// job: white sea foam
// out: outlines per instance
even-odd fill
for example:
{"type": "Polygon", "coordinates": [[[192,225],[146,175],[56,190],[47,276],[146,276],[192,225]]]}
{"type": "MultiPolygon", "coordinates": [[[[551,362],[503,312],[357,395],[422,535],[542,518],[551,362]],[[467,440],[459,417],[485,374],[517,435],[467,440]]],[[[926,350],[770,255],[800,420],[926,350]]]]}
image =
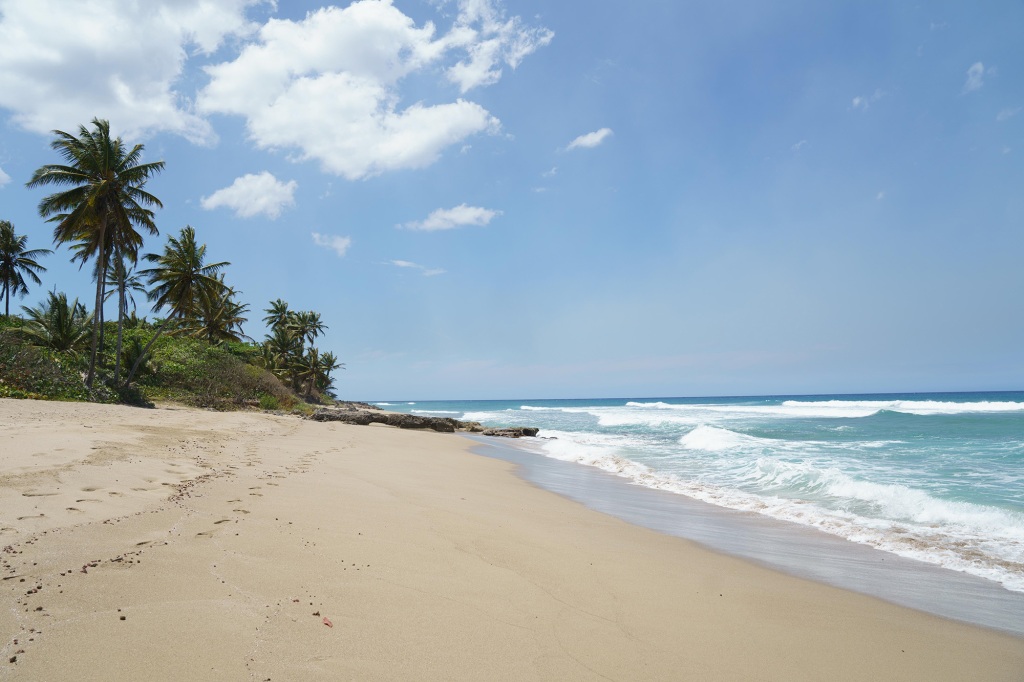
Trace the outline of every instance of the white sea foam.
{"type": "Polygon", "coordinates": [[[859,401],[839,400],[817,401],[791,401],[783,402],[782,407],[801,409],[819,409],[843,411],[855,410],[888,411],[919,415],[947,415],[969,413],[1024,412],[1024,403],[1008,401],[987,401],[967,402],[899,400],[885,401],[859,401]]]}
{"type": "Polygon", "coordinates": [[[389,406],[393,405],[392,403],[384,402],[378,402],[373,404],[381,406],[389,406]]]}
{"type": "Polygon", "coordinates": [[[411,414],[423,414],[446,415],[450,415],[463,414],[457,411],[437,410],[411,410],[411,414]]]}
{"type": "MultiPolygon", "coordinates": [[[[819,467],[806,460],[791,462],[769,455],[718,460],[718,475],[690,476],[653,468],[630,458],[630,452],[643,452],[646,442],[634,436],[544,430],[558,440],[529,439],[533,447],[549,457],[596,467],[642,486],[674,492],[717,505],[763,514],[777,519],[799,523],[876,548],[994,580],[1012,590],[1024,592],[1024,514],[1003,509],[940,499],[921,490],[902,485],[861,480],[833,467],[819,467]]],[[[683,449],[722,453],[772,444],[772,439],[762,439],[707,425],[699,425],[679,440],[683,449]]]]}

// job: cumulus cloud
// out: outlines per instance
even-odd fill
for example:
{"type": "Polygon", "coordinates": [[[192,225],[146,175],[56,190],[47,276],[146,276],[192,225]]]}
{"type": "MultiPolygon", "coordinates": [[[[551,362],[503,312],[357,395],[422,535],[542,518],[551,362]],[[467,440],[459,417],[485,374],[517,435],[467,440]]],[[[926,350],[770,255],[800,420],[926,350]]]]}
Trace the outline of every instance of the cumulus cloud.
{"type": "Polygon", "coordinates": [[[455,26],[447,39],[448,44],[465,48],[469,56],[447,70],[447,77],[459,86],[463,93],[476,87],[492,84],[501,78],[503,64],[515,69],[524,58],[538,49],[549,44],[554,36],[554,32],[542,27],[526,27],[518,17],[506,18],[505,13],[489,0],[461,0],[460,13],[455,26]]]}
{"type": "Polygon", "coordinates": [[[424,276],[428,277],[440,275],[446,272],[444,269],[436,268],[430,268],[413,262],[402,260],[391,260],[390,264],[400,268],[403,268],[419,270],[424,276]]]}
{"type": "Polygon", "coordinates": [[[463,0],[452,30],[441,36],[431,21],[420,26],[386,0],[359,0],[342,9],[334,6],[311,12],[301,21],[271,20],[259,30],[256,40],[244,48],[236,59],[207,67],[210,82],[200,93],[196,107],[202,112],[244,116],[251,140],[260,148],[298,150],[297,159],[319,161],[324,170],[354,180],[392,170],[420,168],[433,164],[444,150],[478,133],[499,131],[500,122],[480,105],[463,99],[435,104],[417,102],[401,108],[400,83],[408,75],[440,68],[454,53],[470,56],[457,64],[478,65],[480,73],[459,76],[463,91],[494,82],[502,73],[494,66],[499,60],[513,66],[544,42],[528,38],[540,29],[525,29],[518,18],[506,19],[494,0],[463,0]]]}
{"type": "Polygon", "coordinates": [[[148,0],[144,4],[133,0],[77,0],[72,11],[65,0],[0,0],[0,106],[11,111],[13,123],[27,130],[44,133],[56,128],[72,132],[95,116],[110,120],[113,131],[133,137],[155,131],[170,131],[197,143],[212,143],[216,138],[210,123],[195,113],[187,95],[177,88],[190,52],[211,55],[228,39],[248,36],[257,28],[245,18],[245,10],[263,0],[148,0]]]}
{"type": "Polygon", "coordinates": [[[962,92],[965,93],[975,91],[983,87],[984,81],[985,69],[983,63],[979,61],[971,65],[966,73],[967,77],[962,92]]]}
{"type": "Polygon", "coordinates": [[[4,172],[2,168],[0,168],[0,187],[1,187],[9,183],[11,179],[9,175],[4,172]]]}
{"type": "Polygon", "coordinates": [[[294,192],[298,185],[296,181],[281,182],[268,171],[257,174],[247,174],[238,178],[228,187],[217,190],[209,196],[201,198],[202,209],[211,210],[222,207],[233,209],[238,217],[248,218],[262,214],[271,219],[277,219],[285,207],[294,205],[294,192]]]}
{"type": "Polygon", "coordinates": [[[614,134],[610,128],[602,128],[602,129],[582,135],[576,138],[567,146],[567,150],[572,150],[582,148],[593,148],[598,146],[604,142],[607,138],[614,134]]]}
{"type": "Polygon", "coordinates": [[[452,229],[465,226],[487,226],[493,218],[501,214],[501,212],[480,207],[470,206],[464,203],[449,209],[436,209],[425,220],[408,222],[401,226],[407,229],[423,231],[436,231],[452,229]]]}
{"type": "Polygon", "coordinates": [[[352,242],[351,237],[345,237],[330,235],[324,235],[313,231],[312,237],[315,244],[322,247],[331,249],[335,251],[339,257],[344,257],[352,242]]]}

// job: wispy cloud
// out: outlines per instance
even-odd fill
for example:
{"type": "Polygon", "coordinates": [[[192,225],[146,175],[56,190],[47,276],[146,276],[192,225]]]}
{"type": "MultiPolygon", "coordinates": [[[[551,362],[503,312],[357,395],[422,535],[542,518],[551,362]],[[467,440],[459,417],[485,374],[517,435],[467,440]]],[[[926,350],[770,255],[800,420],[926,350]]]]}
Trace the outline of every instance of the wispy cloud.
{"type": "Polygon", "coordinates": [[[0,167],[0,187],[1,187],[9,183],[11,180],[10,176],[6,173],[0,167]]]}
{"type": "Polygon", "coordinates": [[[265,171],[258,174],[249,174],[239,177],[228,187],[220,189],[207,197],[203,197],[200,202],[203,209],[210,210],[222,207],[233,209],[237,217],[247,218],[262,214],[271,219],[277,219],[285,207],[294,205],[294,193],[297,186],[296,181],[282,182],[269,172],[265,171]]]}
{"type": "Polygon", "coordinates": [[[791,146],[791,151],[797,152],[801,150],[807,143],[807,139],[802,139],[791,146]]]}
{"type": "Polygon", "coordinates": [[[1018,107],[1014,108],[1007,108],[999,111],[996,117],[996,122],[1004,122],[1008,120],[1018,114],[1022,109],[1022,107],[1018,107]]]}
{"type": "Polygon", "coordinates": [[[411,221],[399,226],[410,230],[427,231],[437,231],[453,229],[466,226],[487,226],[493,218],[501,214],[500,211],[471,206],[464,203],[449,209],[438,209],[434,211],[425,219],[421,221],[411,221]]]}
{"type": "Polygon", "coordinates": [[[967,71],[967,77],[961,93],[964,94],[978,90],[983,87],[984,83],[985,68],[982,62],[979,61],[971,65],[967,71]]]}
{"type": "Polygon", "coordinates": [[[886,93],[880,89],[876,89],[871,95],[865,96],[855,96],[852,100],[852,105],[854,109],[860,109],[865,110],[884,97],[886,93]]]}
{"type": "Polygon", "coordinates": [[[547,178],[554,177],[557,173],[558,169],[556,165],[549,170],[542,173],[542,177],[547,178]]]}
{"type": "Polygon", "coordinates": [[[428,277],[436,276],[447,272],[443,269],[437,268],[430,268],[413,262],[402,260],[391,260],[390,264],[400,268],[419,270],[423,276],[428,277]]]}
{"type": "Polygon", "coordinates": [[[886,195],[885,191],[879,191],[876,195],[876,201],[880,201],[884,200],[886,195]]]}
{"type": "Polygon", "coordinates": [[[613,131],[606,127],[596,131],[578,136],[567,146],[566,150],[571,150],[585,148],[593,148],[598,146],[603,143],[606,139],[613,135],[613,131]]]}
{"type": "Polygon", "coordinates": [[[347,251],[350,247],[352,242],[351,238],[331,235],[324,235],[313,231],[312,238],[314,243],[319,246],[330,249],[335,251],[339,257],[345,256],[347,251]]]}

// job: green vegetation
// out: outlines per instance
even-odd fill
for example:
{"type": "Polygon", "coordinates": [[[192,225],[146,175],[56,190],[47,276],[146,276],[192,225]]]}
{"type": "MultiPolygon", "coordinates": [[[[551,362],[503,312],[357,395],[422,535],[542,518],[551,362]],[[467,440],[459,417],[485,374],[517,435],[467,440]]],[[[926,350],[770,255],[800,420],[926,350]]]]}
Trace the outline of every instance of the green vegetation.
{"type": "Polygon", "coordinates": [[[72,261],[91,262],[96,291],[94,312],[62,292],[52,291],[37,307],[22,306],[23,316],[9,314],[10,297],[28,293],[27,280],[42,285],[38,274],[46,270],[34,260],[51,252],[45,249],[28,250],[26,235],[16,235],[10,222],[0,221],[0,284],[6,311],[0,322],[0,397],[95,401],[146,404],[153,400],[170,400],[219,409],[255,408],[309,413],[313,405],[333,396],[335,370],[344,368],[333,353],[321,351],[312,344],[328,329],[317,311],[291,311],[287,303],[277,298],[266,311],[270,333],[261,344],[243,333],[250,307],[239,299],[241,293],[226,282],[227,261],[207,262],[206,248],[190,225],[168,239],[162,251],[141,256],[149,268],[137,270],[145,234],[158,234],[152,207],[161,207],[160,201],[144,189],[148,180],[164,169],[163,162],[141,164],[142,144],[128,149],[120,137],[111,139],[108,121],[93,119],[91,128],[80,126],[77,137],[58,130],[51,145],[66,163],[41,166],[33,175],[27,187],[54,185],[65,189],[45,197],[39,205],[40,216],[55,224],[53,243],[70,247],[72,261]],[[145,295],[155,311],[167,316],[152,323],[137,316],[135,294],[145,295]],[[103,303],[117,295],[117,322],[103,320],[103,303]]]}

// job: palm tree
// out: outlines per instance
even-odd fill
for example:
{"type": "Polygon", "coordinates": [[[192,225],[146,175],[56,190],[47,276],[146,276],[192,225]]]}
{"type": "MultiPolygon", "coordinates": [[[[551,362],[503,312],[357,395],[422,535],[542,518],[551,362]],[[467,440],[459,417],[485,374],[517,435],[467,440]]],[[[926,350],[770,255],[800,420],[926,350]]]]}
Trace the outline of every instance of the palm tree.
{"type": "Polygon", "coordinates": [[[205,263],[207,245],[197,243],[194,227],[187,226],[181,230],[179,237],[169,237],[162,254],[150,253],[143,258],[156,266],[139,273],[149,279],[150,285],[154,287],[149,293],[150,300],[155,302],[154,310],[165,308],[169,309],[168,319],[174,319],[180,322],[198,318],[202,298],[215,296],[223,285],[217,275],[230,262],[205,263]]]}
{"type": "Polygon", "coordinates": [[[295,368],[295,362],[302,354],[302,343],[292,329],[284,326],[278,326],[273,328],[271,333],[266,338],[264,342],[265,356],[269,362],[268,369],[280,378],[290,377],[293,389],[297,390],[298,378],[295,368]]]}
{"type": "Polygon", "coordinates": [[[50,292],[47,302],[34,308],[22,307],[27,319],[20,331],[31,343],[58,351],[76,353],[84,347],[89,336],[89,327],[92,317],[77,299],[69,304],[65,293],[50,292]]]}
{"type": "Polygon", "coordinates": [[[262,321],[272,329],[285,326],[289,321],[293,313],[289,310],[288,303],[279,298],[270,303],[270,307],[264,310],[267,314],[262,321]]]}
{"type": "Polygon", "coordinates": [[[345,369],[345,364],[339,362],[336,356],[332,352],[327,352],[320,355],[318,368],[317,387],[319,392],[333,395],[334,380],[331,375],[334,370],[341,369],[345,369]]]}
{"type": "Polygon", "coordinates": [[[200,302],[200,313],[192,332],[194,337],[205,337],[208,342],[212,344],[228,341],[241,341],[248,338],[241,329],[247,318],[242,316],[248,312],[248,304],[239,303],[234,297],[240,292],[224,284],[223,275],[218,277],[221,287],[210,296],[202,298],[200,302]]]}
{"type": "Polygon", "coordinates": [[[33,260],[53,252],[47,249],[26,249],[27,235],[15,235],[13,224],[3,219],[0,223],[0,281],[5,302],[5,317],[10,318],[9,307],[11,296],[15,294],[24,297],[28,292],[26,277],[37,285],[42,283],[37,274],[47,269],[33,260]]]}
{"type": "Polygon", "coordinates": [[[197,244],[194,227],[187,226],[181,230],[179,237],[169,237],[162,254],[153,253],[147,254],[143,258],[155,266],[141,272],[153,287],[148,296],[154,303],[154,310],[169,309],[169,313],[147,345],[139,359],[135,362],[126,379],[126,386],[131,382],[142,358],[167,326],[172,323],[184,324],[199,317],[201,302],[205,299],[214,299],[224,285],[217,274],[230,262],[206,263],[206,244],[197,244]]]}
{"type": "Polygon", "coordinates": [[[99,339],[104,287],[110,256],[116,251],[136,255],[143,240],[135,228],[143,228],[151,234],[158,234],[150,207],[162,207],[161,201],[144,189],[148,180],[163,169],[164,161],[141,163],[144,146],[138,143],[128,151],[120,137],[111,140],[109,121],[93,118],[91,129],[79,125],[78,137],[56,129],[50,147],[59,153],[66,164],[47,164],[36,170],[27,185],[31,187],[52,185],[71,188],[47,196],[39,204],[39,214],[55,224],[54,239],[55,244],[75,243],[81,246],[73,259],[97,258],[95,271],[97,283],[91,354],[86,384],[91,388],[95,374],[95,364],[99,339]]]}
{"type": "Polygon", "coordinates": [[[322,322],[320,313],[312,311],[301,311],[292,314],[289,324],[303,343],[308,342],[311,347],[316,337],[323,333],[328,327],[322,322]]]}

